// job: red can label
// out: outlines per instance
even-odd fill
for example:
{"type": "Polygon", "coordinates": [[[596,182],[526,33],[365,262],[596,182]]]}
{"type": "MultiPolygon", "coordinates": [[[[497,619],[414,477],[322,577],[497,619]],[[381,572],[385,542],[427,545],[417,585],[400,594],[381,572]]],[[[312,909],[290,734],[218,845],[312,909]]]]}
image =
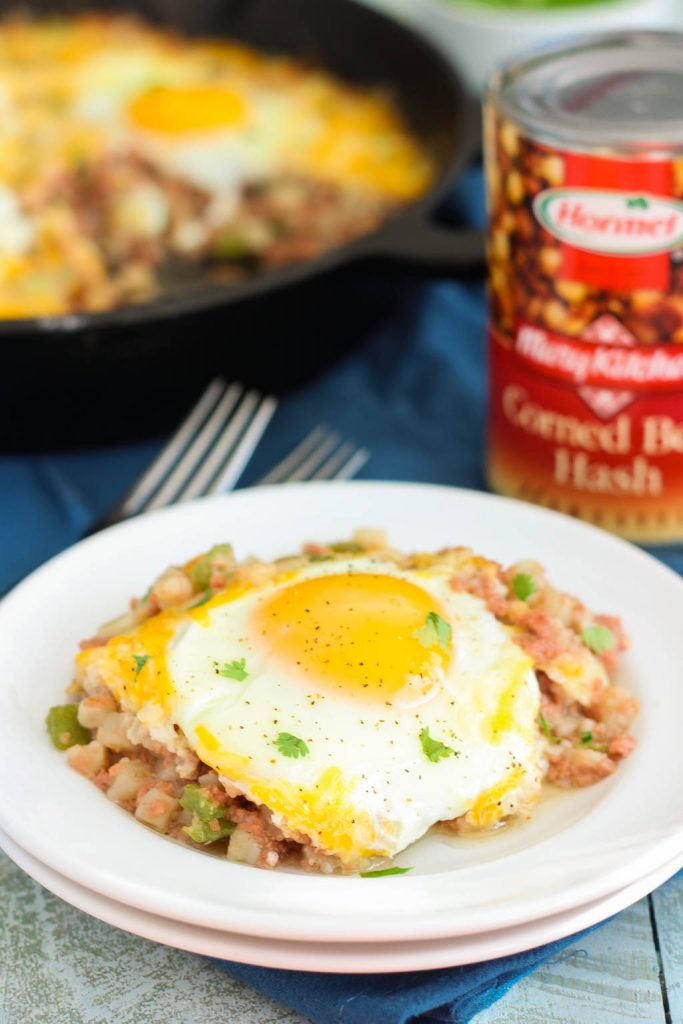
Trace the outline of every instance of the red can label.
{"type": "Polygon", "coordinates": [[[489,246],[491,314],[490,349],[489,477],[494,489],[581,516],[639,541],[683,540],[683,160],[629,159],[555,151],[522,135],[514,125],[488,112],[487,171],[490,223],[489,246]]]}

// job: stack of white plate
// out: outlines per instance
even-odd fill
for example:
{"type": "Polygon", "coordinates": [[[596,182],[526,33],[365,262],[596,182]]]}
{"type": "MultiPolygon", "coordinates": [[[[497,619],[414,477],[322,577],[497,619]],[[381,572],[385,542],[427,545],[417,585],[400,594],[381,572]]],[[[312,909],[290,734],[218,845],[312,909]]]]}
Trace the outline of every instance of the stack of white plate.
{"type": "Polygon", "coordinates": [[[346,483],[256,489],[160,512],[95,536],[45,565],[3,602],[0,613],[0,844],[20,866],[47,888],[89,914],[141,936],[198,953],[271,967],[336,972],[392,972],[466,964],[514,953],[569,935],[604,919],[644,896],[683,866],[683,629],[683,580],[635,548],[599,530],[533,506],[450,488],[400,484],[346,483]],[[169,563],[179,563],[218,540],[231,537],[239,550],[271,556],[296,548],[303,540],[345,536],[357,525],[385,526],[394,545],[410,551],[463,543],[505,563],[529,556],[542,561],[555,585],[580,595],[591,607],[621,615],[633,640],[619,680],[637,695],[643,707],[635,727],[639,747],[611,779],[587,789],[544,796],[532,820],[474,840],[431,833],[401,855],[397,863],[413,868],[408,874],[378,878],[316,876],[292,871],[263,872],[180,846],[144,828],[68,767],[63,755],[52,748],[43,727],[46,708],[62,701],[78,639],[121,608],[169,563]]]}

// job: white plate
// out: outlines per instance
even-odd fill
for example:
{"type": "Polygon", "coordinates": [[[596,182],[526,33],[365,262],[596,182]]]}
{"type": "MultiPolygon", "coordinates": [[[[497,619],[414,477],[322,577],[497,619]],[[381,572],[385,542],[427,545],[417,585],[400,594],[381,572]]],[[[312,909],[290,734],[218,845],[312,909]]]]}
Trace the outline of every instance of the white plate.
{"type": "Polygon", "coordinates": [[[653,872],[683,852],[683,744],[679,738],[683,712],[683,631],[680,627],[683,585],[680,578],[635,548],[599,530],[533,506],[476,493],[419,485],[355,483],[307,485],[254,490],[166,510],[115,528],[83,542],[37,571],[2,603],[0,615],[0,827],[32,856],[90,889],[134,907],[191,924],[266,937],[329,942],[434,939],[509,927],[574,908],[612,893],[653,872]],[[373,880],[263,871],[229,863],[162,839],[107,801],[95,787],[69,769],[62,754],[50,747],[43,723],[46,708],[63,697],[77,640],[125,605],[130,594],[141,593],[159,569],[225,538],[233,540],[240,554],[255,552],[270,556],[295,548],[304,539],[343,536],[360,524],[387,526],[393,543],[407,549],[465,543],[506,562],[527,554],[541,559],[558,585],[582,596],[595,608],[622,614],[634,640],[621,677],[641,698],[643,709],[637,723],[638,749],[610,780],[592,788],[559,796],[541,806],[530,823],[473,843],[431,835],[404,853],[398,861],[415,867],[409,875],[373,880]]]}
{"type": "Polygon", "coordinates": [[[0,845],[16,864],[43,886],[72,905],[98,919],[141,937],[190,952],[232,961],[273,968],[331,973],[394,973],[461,966],[515,954],[574,934],[603,921],[641,899],[675,874],[683,862],[681,857],[635,883],[607,897],[576,909],[513,928],[457,938],[393,943],[316,943],[269,939],[236,934],[185,924],[138,910],[95,893],[62,876],[33,858],[0,832],[0,845]]]}

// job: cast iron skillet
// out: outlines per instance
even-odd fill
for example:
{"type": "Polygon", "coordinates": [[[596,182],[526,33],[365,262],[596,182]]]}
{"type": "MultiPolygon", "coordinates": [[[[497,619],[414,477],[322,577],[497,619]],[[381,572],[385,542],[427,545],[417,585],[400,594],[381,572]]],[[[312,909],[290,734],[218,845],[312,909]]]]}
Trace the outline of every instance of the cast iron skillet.
{"type": "MultiPolygon", "coordinates": [[[[349,292],[360,288],[355,304],[368,310],[384,287],[386,306],[402,287],[394,273],[398,264],[440,275],[470,276],[481,271],[484,247],[480,232],[445,228],[434,223],[432,216],[478,143],[478,112],[445,59],[419,34],[352,0],[60,0],[34,0],[27,7],[38,14],[87,10],[134,11],[152,21],[192,35],[232,36],[266,51],[289,54],[321,65],[356,83],[386,86],[394,95],[413,129],[434,156],[439,171],[429,192],[373,233],[302,264],[264,273],[237,285],[214,284],[206,271],[197,270],[170,277],[158,299],[142,305],[106,312],[0,322],[0,348],[15,373],[9,375],[10,386],[0,393],[6,412],[28,381],[17,384],[19,368],[32,370],[31,388],[46,393],[32,406],[50,414],[50,441],[68,421],[81,443],[84,417],[94,437],[106,390],[99,385],[98,407],[84,414],[84,389],[76,379],[86,367],[91,385],[102,368],[120,370],[121,360],[129,360],[127,371],[150,379],[144,359],[167,349],[173,378],[190,376],[187,358],[189,336],[196,366],[215,368],[216,340],[224,361],[220,369],[277,390],[307,376],[318,366],[321,346],[334,355],[341,344],[316,345],[312,339],[287,354],[282,351],[282,327],[285,322],[304,338],[308,330],[293,323],[303,307],[331,322],[336,302],[349,306],[349,292]],[[378,283],[372,298],[364,297],[360,274],[376,273],[378,283]],[[69,378],[58,381],[63,406],[52,408],[57,382],[50,377],[68,369],[69,378]],[[200,338],[212,334],[211,356],[201,347],[200,338]],[[263,329],[264,311],[270,328],[263,329]]],[[[14,411],[14,429],[3,428],[0,437],[5,447],[22,446],[30,421],[18,425],[14,411]]],[[[168,395],[168,386],[158,376],[155,389],[168,395]]],[[[127,434],[114,428],[104,434],[112,439],[127,434]]],[[[13,9],[17,4],[1,2],[0,10],[13,9]]],[[[344,334],[363,334],[352,325],[344,334]]],[[[132,416],[133,433],[140,417],[132,416]]]]}

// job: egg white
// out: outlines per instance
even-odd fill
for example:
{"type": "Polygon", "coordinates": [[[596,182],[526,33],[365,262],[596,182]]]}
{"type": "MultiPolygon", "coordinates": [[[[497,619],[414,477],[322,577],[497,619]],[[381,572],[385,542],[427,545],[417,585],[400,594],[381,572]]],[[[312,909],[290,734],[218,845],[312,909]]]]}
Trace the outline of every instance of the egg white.
{"type": "Polygon", "coordinates": [[[172,134],[141,129],[129,120],[127,128],[136,148],[146,159],[166,172],[189,182],[210,194],[238,194],[245,185],[266,179],[276,171],[281,164],[285,140],[285,114],[288,100],[284,97],[278,97],[259,90],[242,88],[238,90],[246,109],[246,122],[233,125],[217,126],[209,129],[181,131],[172,134]]]}
{"type": "Polygon", "coordinates": [[[311,564],[292,578],[248,591],[232,601],[206,605],[199,618],[188,622],[177,632],[167,652],[167,670],[175,692],[170,714],[196,752],[250,800],[268,806],[285,834],[307,838],[350,870],[361,868],[375,858],[393,857],[438,822],[469,813],[473,825],[490,825],[534,799],[541,784],[536,722],[539,708],[539,690],[530,660],[478,597],[450,590],[447,570],[401,571],[394,564],[358,557],[348,564],[336,562],[311,564]],[[285,671],[280,660],[276,665],[252,625],[255,608],[277,589],[314,577],[337,575],[344,572],[381,574],[406,579],[427,591],[447,614],[452,630],[454,654],[448,671],[427,687],[413,686],[384,702],[304,677],[296,665],[285,671]],[[276,738],[284,732],[305,740],[308,754],[297,758],[282,756],[276,738]],[[423,729],[454,752],[438,761],[429,760],[419,739],[423,729]],[[221,675],[222,665],[243,659],[249,672],[242,682],[221,675]]]}

